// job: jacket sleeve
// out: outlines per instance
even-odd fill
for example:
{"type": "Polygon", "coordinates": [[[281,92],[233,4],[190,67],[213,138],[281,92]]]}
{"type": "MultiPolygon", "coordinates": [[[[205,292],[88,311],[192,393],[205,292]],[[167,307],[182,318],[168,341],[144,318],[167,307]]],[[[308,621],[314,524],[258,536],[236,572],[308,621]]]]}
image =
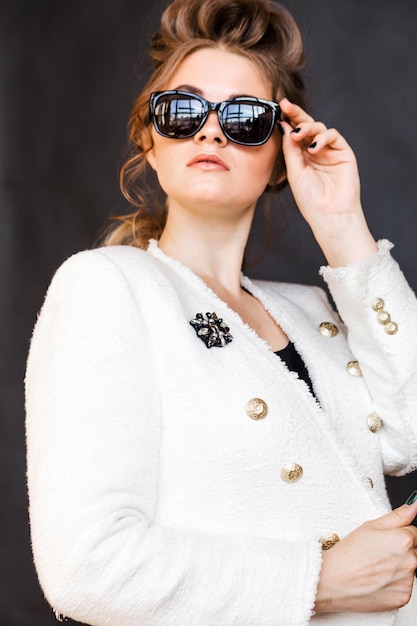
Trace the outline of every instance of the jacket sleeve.
{"type": "Polygon", "coordinates": [[[60,268],[52,282],[33,334],[26,375],[28,474],[32,542],[36,567],[43,591],[56,612],[91,625],[104,626],[166,625],[191,626],[258,626],[307,624],[311,615],[321,563],[319,543],[298,544],[263,537],[208,534],[194,530],[165,527],[152,523],[158,498],[158,456],[161,426],[160,403],[149,340],[136,298],[120,269],[98,250],[75,255],[60,268]]]}
{"type": "Polygon", "coordinates": [[[374,412],[382,419],[382,425],[378,431],[385,474],[403,475],[417,468],[417,300],[398,265],[389,252],[393,245],[382,239],[377,253],[369,258],[346,267],[336,268],[324,267],[321,271],[348,331],[348,341],[355,357],[359,362],[361,370],[373,400],[374,412]]]}

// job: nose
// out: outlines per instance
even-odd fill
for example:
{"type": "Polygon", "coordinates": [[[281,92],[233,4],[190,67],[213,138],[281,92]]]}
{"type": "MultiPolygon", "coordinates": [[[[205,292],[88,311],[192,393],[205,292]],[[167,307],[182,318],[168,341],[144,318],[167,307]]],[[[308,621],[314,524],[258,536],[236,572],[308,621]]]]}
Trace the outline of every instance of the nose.
{"type": "Polygon", "coordinates": [[[227,139],[222,130],[219,123],[218,115],[216,111],[211,111],[208,116],[207,120],[203,126],[194,136],[194,141],[197,143],[201,143],[205,141],[209,143],[214,143],[222,146],[227,144],[227,139]]]}

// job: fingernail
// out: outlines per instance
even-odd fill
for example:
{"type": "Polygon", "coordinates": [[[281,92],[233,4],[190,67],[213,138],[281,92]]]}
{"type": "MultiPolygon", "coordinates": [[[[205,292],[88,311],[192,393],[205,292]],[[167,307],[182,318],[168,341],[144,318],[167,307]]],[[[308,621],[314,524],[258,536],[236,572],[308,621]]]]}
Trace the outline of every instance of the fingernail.
{"type": "Polygon", "coordinates": [[[279,121],[278,123],[278,128],[281,135],[284,135],[285,133],[285,131],[281,123],[279,121]]]}
{"type": "Polygon", "coordinates": [[[410,505],[414,504],[417,500],[417,490],[415,490],[408,498],[405,503],[405,504],[410,506],[410,505]]]}
{"type": "Polygon", "coordinates": [[[299,133],[301,129],[300,127],[298,127],[294,128],[291,132],[292,133],[299,133]]]}
{"type": "Polygon", "coordinates": [[[311,149],[313,149],[317,146],[317,142],[315,141],[313,142],[309,145],[310,150],[311,149]]]}

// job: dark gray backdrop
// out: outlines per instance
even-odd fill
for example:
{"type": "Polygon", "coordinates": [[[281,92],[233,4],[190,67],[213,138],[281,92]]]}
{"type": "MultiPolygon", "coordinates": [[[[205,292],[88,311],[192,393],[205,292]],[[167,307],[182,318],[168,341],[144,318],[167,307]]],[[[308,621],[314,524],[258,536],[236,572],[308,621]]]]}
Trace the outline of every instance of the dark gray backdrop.
{"type": "MultiPolygon", "coordinates": [[[[146,75],[143,53],[149,36],[155,29],[164,1],[116,0],[3,0],[0,9],[0,82],[1,131],[0,152],[1,183],[0,272],[3,295],[0,302],[1,354],[0,488],[2,497],[0,520],[0,625],[5,626],[45,626],[56,623],[37,585],[31,560],[26,507],[22,379],[31,329],[46,288],[56,267],[73,252],[92,245],[110,213],[124,210],[125,204],[118,191],[117,174],[125,144],[125,125],[133,99],[146,75]]],[[[349,0],[289,0],[284,3],[295,14],[305,35],[309,60],[307,74],[313,115],[342,130],[356,151],[362,175],[363,201],[375,237],[388,237],[396,243],[395,255],[415,289],[417,285],[415,237],[417,226],[417,126],[415,121],[417,88],[416,56],[417,6],[414,0],[349,0]]],[[[290,228],[281,240],[276,239],[270,256],[250,273],[256,276],[319,284],[317,270],[323,258],[287,195],[272,204],[279,230],[284,206],[290,228]]],[[[392,504],[401,503],[416,484],[416,475],[388,480],[392,504]]]]}

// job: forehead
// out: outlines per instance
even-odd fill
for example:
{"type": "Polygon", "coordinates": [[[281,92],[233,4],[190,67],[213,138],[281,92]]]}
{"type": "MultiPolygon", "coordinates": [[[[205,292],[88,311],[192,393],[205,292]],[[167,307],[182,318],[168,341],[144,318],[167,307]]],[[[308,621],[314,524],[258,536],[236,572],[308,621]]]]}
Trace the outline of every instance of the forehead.
{"type": "Polygon", "coordinates": [[[270,100],[272,96],[272,88],[268,81],[262,74],[258,66],[247,57],[218,48],[203,48],[192,53],[186,57],[172,75],[166,86],[167,89],[189,88],[194,86],[205,98],[217,102],[238,95],[249,95],[270,100]]]}

